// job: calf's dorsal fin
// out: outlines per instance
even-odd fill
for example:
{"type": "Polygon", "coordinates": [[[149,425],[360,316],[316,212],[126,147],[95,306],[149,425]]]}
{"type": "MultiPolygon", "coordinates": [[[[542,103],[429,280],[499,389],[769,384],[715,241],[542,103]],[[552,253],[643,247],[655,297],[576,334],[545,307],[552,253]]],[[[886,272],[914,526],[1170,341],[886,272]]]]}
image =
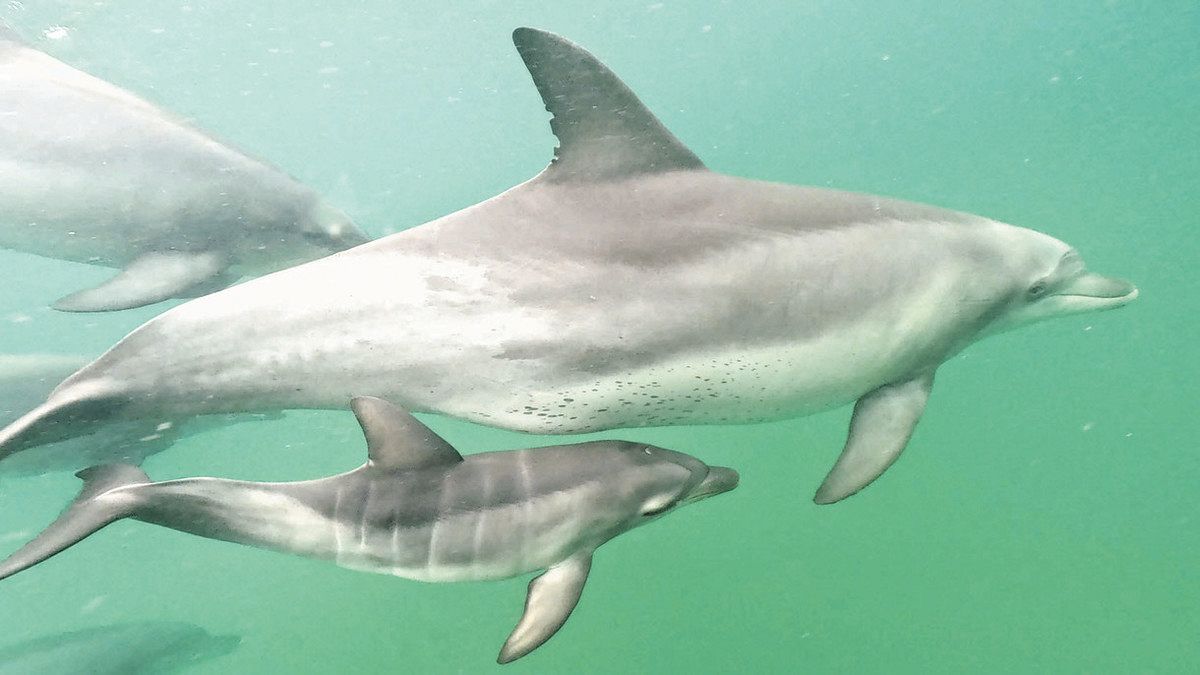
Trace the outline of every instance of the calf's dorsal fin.
{"type": "Polygon", "coordinates": [[[451,445],[406,411],[382,399],[361,395],[352,400],[351,407],[362,428],[368,444],[369,466],[374,469],[389,471],[413,470],[439,465],[461,462],[463,458],[451,445]]]}
{"type": "Polygon", "coordinates": [[[525,27],[514,30],[513,41],[529,71],[548,111],[552,114],[551,127],[559,142],[554,159],[538,179],[554,182],[592,182],[614,180],[644,174],[686,170],[704,170],[704,164],[664,126],[614,73],[587,51],[560,36],[544,31],[525,27]]]}

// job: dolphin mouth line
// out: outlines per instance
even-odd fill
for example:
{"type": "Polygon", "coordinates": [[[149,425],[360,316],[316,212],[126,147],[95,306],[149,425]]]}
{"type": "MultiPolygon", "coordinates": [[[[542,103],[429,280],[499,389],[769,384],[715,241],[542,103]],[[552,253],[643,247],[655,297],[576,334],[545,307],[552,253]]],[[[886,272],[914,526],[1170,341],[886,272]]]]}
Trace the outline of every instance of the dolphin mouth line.
{"type": "Polygon", "coordinates": [[[1130,301],[1136,298],[1138,294],[1138,288],[1131,283],[1123,279],[1108,277],[1093,273],[1085,272],[1066,282],[1054,295],[1059,298],[1077,300],[1081,299],[1104,302],[1122,303],[1130,301]]]}
{"type": "Polygon", "coordinates": [[[1056,294],[1062,298],[1084,298],[1096,300],[1131,301],[1137,298],[1140,290],[1136,288],[1126,293],[1118,295],[1095,295],[1080,293],[1072,293],[1056,294]]]}
{"type": "Polygon", "coordinates": [[[712,466],[703,480],[692,489],[687,496],[682,499],[680,503],[687,504],[729,491],[737,487],[740,477],[737,471],[726,467],[712,466]]]}

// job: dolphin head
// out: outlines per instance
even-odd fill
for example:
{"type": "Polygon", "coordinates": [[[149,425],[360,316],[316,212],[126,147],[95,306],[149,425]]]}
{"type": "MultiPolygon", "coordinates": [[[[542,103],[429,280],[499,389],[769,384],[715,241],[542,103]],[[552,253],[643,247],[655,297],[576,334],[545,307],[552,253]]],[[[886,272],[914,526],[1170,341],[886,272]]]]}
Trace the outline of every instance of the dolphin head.
{"type": "Polygon", "coordinates": [[[725,467],[709,466],[690,455],[650,445],[634,443],[621,443],[619,448],[627,468],[616,476],[622,485],[629,511],[626,526],[632,528],[657,518],[679,506],[732,490],[738,485],[739,475],[735,470],[725,467]]]}
{"type": "Polygon", "coordinates": [[[322,201],[318,200],[298,218],[297,227],[300,241],[317,255],[307,256],[311,258],[320,257],[360,245],[369,241],[368,237],[359,229],[345,213],[322,201]]]}
{"type": "Polygon", "coordinates": [[[327,256],[369,241],[368,237],[358,228],[346,214],[307,191],[298,193],[294,191],[283,195],[289,199],[265,199],[246,205],[243,214],[243,224],[254,224],[243,231],[246,240],[241,248],[240,263],[244,271],[259,274],[274,271],[327,256]]]}
{"type": "Polygon", "coordinates": [[[1077,251],[1059,240],[1035,231],[1013,227],[1009,232],[1006,278],[1009,286],[1001,308],[986,332],[995,333],[1054,317],[1112,309],[1125,305],[1137,297],[1139,290],[1130,282],[1089,272],[1077,251]]]}

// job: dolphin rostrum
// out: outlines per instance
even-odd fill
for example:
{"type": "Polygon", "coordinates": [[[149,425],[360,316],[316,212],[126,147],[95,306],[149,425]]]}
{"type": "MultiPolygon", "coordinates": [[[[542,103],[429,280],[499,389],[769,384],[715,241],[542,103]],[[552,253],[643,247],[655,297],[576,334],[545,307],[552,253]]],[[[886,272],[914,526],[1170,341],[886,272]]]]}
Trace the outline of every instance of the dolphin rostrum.
{"type": "Polygon", "coordinates": [[[504,579],[545,568],[530,584],[524,614],[498,655],[505,664],[536,649],[562,626],[578,602],[596,548],[617,535],[651,521],[680,505],[735,489],[739,475],[730,468],[708,466],[691,456],[657,447],[619,441],[595,441],[573,445],[475,454],[466,458],[412,416],[379,398],[357,397],[351,404],[367,439],[369,460],[359,469],[327,478],[291,483],[262,483],[209,478],[182,479],[155,483],[132,465],[102,465],[79,472],[85,487],[70,507],[41,534],[0,564],[2,579],[47,559],[118,519],[129,517],[205,537],[333,561],[342,567],[430,582],[504,579]]]}
{"type": "Polygon", "coordinates": [[[358,392],[382,396],[412,410],[448,414],[483,424],[536,433],[574,433],[635,426],[744,423],[787,418],[857,401],[844,451],[815,497],[820,504],[837,501],[863,488],[898,458],[921,415],[938,365],[982,336],[1044,318],[1118,307],[1137,296],[1132,284],[1087,272],[1076,251],[1048,235],[963,213],[867,195],[754,181],[711,172],[656,119],[618,78],[585,50],[553,34],[522,27],[513,38],[544,100],[560,144],[550,165],[535,178],[482,203],[395,235],[185,303],[146,323],[55,389],[48,400],[0,432],[0,456],[120,417],[308,407],[333,409],[358,392]]]}
{"type": "Polygon", "coordinates": [[[221,288],[243,276],[272,271],[332,253],[368,241],[349,218],[283,172],[227,146],[129,92],[73,68],[26,44],[0,21],[0,247],[60,259],[119,268],[119,274],[96,287],[75,292],[57,301],[53,307],[67,311],[100,311],[126,309],[178,297],[190,297],[221,288]]]}

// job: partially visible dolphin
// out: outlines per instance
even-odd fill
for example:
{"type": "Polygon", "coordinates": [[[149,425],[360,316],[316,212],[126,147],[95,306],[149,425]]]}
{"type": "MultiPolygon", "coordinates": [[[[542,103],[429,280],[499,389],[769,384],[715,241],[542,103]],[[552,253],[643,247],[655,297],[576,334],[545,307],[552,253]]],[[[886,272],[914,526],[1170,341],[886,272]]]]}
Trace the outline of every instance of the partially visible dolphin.
{"type": "Polygon", "coordinates": [[[921,415],[938,365],[985,335],[1050,317],[1120,307],[1138,295],[1131,283],[1089,273],[1075,250],[1050,236],[972,215],[875,196],[746,180],[711,172],[655,118],[615,75],[583,49],[555,35],[522,27],[513,38],[541,94],[560,144],[549,167],[533,179],[475,206],[365,245],[183,304],[148,322],[59,386],[45,402],[0,432],[0,456],[117,419],[151,415],[290,408],[336,408],[357,392],[379,395],[415,411],[443,413],[496,427],[553,434],[653,425],[746,423],[787,418],[857,401],[844,451],[815,497],[819,503],[838,501],[870,483],[899,456],[921,415]]]}
{"type": "Polygon", "coordinates": [[[86,484],[78,498],[53,524],[0,565],[0,580],[41,562],[118,519],[131,518],[210,538],[332,561],[342,567],[430,582],[504,579],[545,568],[545,572],[530,582],[524,614],[497,658],[507,664],[545,643],[565,622],[581,596],[595,549],[615,536],[654,520],[678,506],[735,489],[739,474],[725,467],[710,467],[688,455],[643,444],[615,441],[476,454],[466,458],[412,416],[380,399],[360,396],[351,403],[368,442],[368,463],[354,471],[326,478],[292,483],[261,483],[210,478],[184,479],[153,483],[138,467],[108,464],[79,472],[86,484]]]}
{"type": "MultiPolygon", "coordinates": [[[[124,420],[96,427],[91,433],[31,449],[0,461],[0,477],[38,475],[52,472],[75,471],[102,463],[120,463],[140,464],[148,457],[165,450],[180,438],[221,426],[245,421],[251,417],[238,414],[177,419],[162,417],[149,417],[124,420]]],[[[17,419],[21,412],[43,400],[58,382],[91,360],[78,355],[41,353],[0,354],[0,426],[17,419]]]]}
{"type": "Polygon", "coordinates": [[[247,156],[125,90],[73,68],[27,45],[0,21],[0,246],[43,256],[122,269],[115,277],[94,288],[78,291],[57,301],[53,307],[67,311],[119,310],[213,291],[244,276],[269,272],[336,252],[367,241],[347,216],[323,201],[317,194],[274,167],[247,156]]]}
{"type": "MultiPolygon", "coordinates": [[[[0,461],[0,476],[35,475],[58,471],[75,471],[102,463],[120,462],[140,464],[149,456],[167,448],[179,437],[180,425],[174,420],[144,418],[127,420],[97,428],[94,433],[39,447],[0,461]]],[[[0,423],[6,424],[17,418],[22,411],[42,400],[62,379],[87,363],[90,359],[77,355],[32,353],[28,354],[0,354],[0,423]]]]}
{"type": "Polygon", "coordinates": [[[231,653],[239,646],[241,638],[230,635],[213,635],[201,627],[185,623],[164,621],[115,624],[50,635],[0,648],[0,675],[160,675],[183,672],[194,666],[231,653]]]}

